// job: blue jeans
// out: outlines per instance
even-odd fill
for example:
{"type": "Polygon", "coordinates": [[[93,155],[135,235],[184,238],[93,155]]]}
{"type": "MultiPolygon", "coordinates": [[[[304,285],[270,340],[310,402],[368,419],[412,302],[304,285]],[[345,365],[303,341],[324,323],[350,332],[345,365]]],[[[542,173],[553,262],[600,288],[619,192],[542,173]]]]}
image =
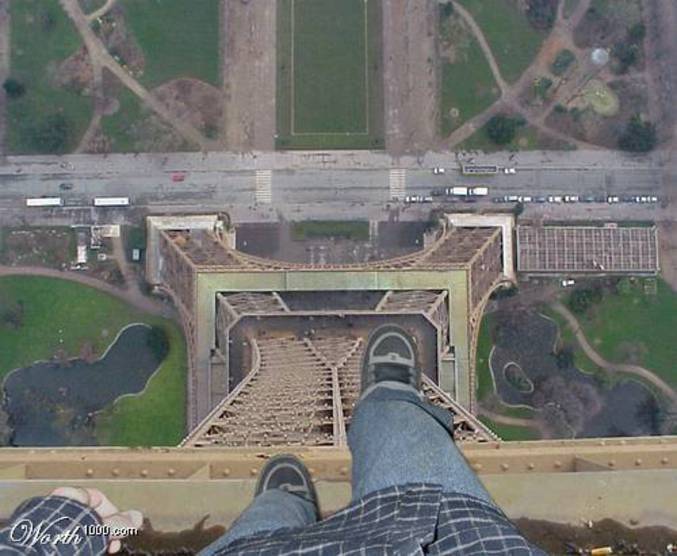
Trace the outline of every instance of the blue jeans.
{"type": "MultiPolygon", "coordinates": [[[[357,404],[348,433],[348,442],[352,455],[352,500],[356,501],[372,492],[396,485],[411,483],[440,484],[445,492],[464,493],[493,503],[490,496],[452,440],[450,429],[452,417],[451,413],[421,400],[418,394],[412,387],[400,383],[380,382],[357,404]]],[[[206,556],[237,539],[282,528],[304,527],[313,523],[317,520],[314,505],[300,497],[283,491],[271,490],[258,495],[227,532],[199,554],[206,556]]]]}

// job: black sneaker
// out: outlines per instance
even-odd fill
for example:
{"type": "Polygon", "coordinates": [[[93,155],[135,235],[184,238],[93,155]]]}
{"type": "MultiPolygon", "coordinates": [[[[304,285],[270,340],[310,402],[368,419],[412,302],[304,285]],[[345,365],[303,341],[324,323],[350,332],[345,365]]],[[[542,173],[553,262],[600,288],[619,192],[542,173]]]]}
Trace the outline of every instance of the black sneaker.
{"type": "Polygon", "coordinates": [[[299,496],[312,503],[315,507],[317,512],[318,504],[317,495],[310,475],[306,467],[296,456],[283,454],[275,456],[268,460],[261,471],[257,484],[255,494],[257,496],[266,490],[277,489],[299,496]]]}
{"type": "Polygon", "coordinates": [[[393,381],[407,384],[420,391],[421,383],[421,373],[417,363],[418,356],[414,339],[401,327],[389,323],[378,327],[372,331],[367,341],[362,361],[361,392],[378,382],[387,381],[393,381]]]}

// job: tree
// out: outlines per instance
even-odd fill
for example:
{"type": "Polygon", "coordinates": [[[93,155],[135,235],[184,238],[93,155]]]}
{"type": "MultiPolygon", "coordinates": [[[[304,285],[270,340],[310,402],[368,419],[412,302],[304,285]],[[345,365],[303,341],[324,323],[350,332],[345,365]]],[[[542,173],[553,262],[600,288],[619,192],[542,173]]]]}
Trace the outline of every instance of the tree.
{"type": "Polygon", "coordinates": [[[505,145],[511,142],[514,138],[518,127],[524,123],[523,120],[510,117],[504,114],[497,114],[488,121],[486,127],[486,132],[489,138],[497,145],[505,145]]]}
{"type": "Polygon", "coordinates": [[[162,361],[166,356],[169,351],[169,341],[165,329],[158,326],[152,326],[147,337],[146,345],[153,353],[158,362],[162,361]]]}
{"type": "Polygon", "coordinates": [[[454,12],[454,7],[452,2],[446,2],[439,5],[440,12],[441,16],[441,19],[444,20],[448,19],[454,12]]]}
{"type": "Polygon", "coordinates": [[[618,144],[621,149],[629,152],[644,153],[651,151],[656,146],[657,138],[655,125],[649,122],[643,121],[639,115],[635,115],[627,125],[625,130],[619,139],[618,144]]]}
{"type": "Polygon", "coordinates": [[[623,41],[614,45],[611,53],[618,61],[618,66],[615,71],[619,74],[623,74],[627,72],[630,67],[637,63],[639,56],[639,49],[638,45],[623,41]]]}
{"type": "Polygon", "coordinates": [[[9,77],[5,80],[3,84],[3,88],[10,99],[14,99],[19,98],[25,94],[25,86],[21,82],[14,78],[9,77]]]}
{"type": "Polygon", "coordinates": [[[526,14],[528,20],[533,27],[540,30],[546,30],[551,28],[555,20],[558,4],[558,0],[527,0],[527,7],[526,14]]]}

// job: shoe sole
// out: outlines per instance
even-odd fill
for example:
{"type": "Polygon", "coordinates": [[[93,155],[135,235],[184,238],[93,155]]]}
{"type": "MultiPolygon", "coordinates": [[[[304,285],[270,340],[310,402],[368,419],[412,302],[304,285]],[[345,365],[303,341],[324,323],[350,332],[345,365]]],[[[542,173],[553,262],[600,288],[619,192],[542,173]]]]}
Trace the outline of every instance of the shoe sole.
{"type": "Polygon", "coordinates": [[[375,383],[374,365],[381,363],[402,365],[410,368],[410,384],[419,390],[420,386],[420,372],[417,371],[418,367],[418,354],[415,343],[409,333],[399,326],[390,324],[386,324],[378,327],[371,332],[367,340],[361,365],[361,392],[364,392],[365,389],[375,383]],[[399,337],[407,345],[411,353],[411,357],[405,357],[400,354],[395,358],[386,358],[382,356],[373,356],[372,351],[376,348],[379,341],[383,340],[392,335],[399,337]]]}

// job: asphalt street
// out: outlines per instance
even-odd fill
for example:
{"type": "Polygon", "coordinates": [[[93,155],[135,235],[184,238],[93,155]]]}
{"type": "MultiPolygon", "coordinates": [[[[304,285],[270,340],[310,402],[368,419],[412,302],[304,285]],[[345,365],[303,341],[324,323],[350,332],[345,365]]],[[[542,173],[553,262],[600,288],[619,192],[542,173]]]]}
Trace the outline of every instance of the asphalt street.
{"type": "MultiPolygon", "coordinates": [[[[135,207],[143,207],[153,212],[187,212],[227,210],[238,220],[300,219],[317,218],[387,218],[414,219],[428,213],[431,205],[405,207],[393,202],[393,169],[404,177],[398,193],[429,195],[433,188],[457,185],[481,185],[490,188],[487,200],[505,195],[580,195],[608,196],[647,195],[664,196],[663,174],[668,153],[659,152],[647,157],[629,157],[615,152],[597,151],[503,153],[492,155],[431,153],[418,157],[393,158],[385,153],[333,151],[305,153],[200,153],[7,157],[0,166],[0,222],[11,223],[19,219],[67,219],[107,221],[125,217],[122,211],[89,209],[96,196],[127,196],[135,207]],[[463,176],[459,170],[461,161],[515,167],[515,175],[463,176]],[[62,209],[25,209],[25,197],[60,196],[68,206],[62,209]],[[436,165],[446,168],[445,175],[433,175],[432,170],[436,165]]],[[[663,218],[669,207],[653,206],[579,204],[527,206],[527,212],[565,218],[663,218]]],[[[473,206],[465,203],[455,203],[456,208],[473,206]]]]}

